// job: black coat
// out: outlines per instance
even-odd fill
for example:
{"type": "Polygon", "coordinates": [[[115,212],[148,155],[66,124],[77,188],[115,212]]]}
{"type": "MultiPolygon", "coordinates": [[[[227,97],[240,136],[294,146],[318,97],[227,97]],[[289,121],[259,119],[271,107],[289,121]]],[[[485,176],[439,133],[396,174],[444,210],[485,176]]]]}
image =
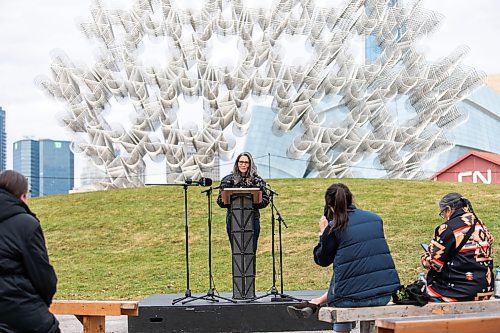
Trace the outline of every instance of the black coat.
{"type": "Polygon", "coordinates": [[[58,331],[58,323],[55,317],[48,310],[56,290],[57,277],[54,270],[49,261],[43,233],[39,222],[36,217],[22,201],[3,189],[0,189],[0,331],[25,333],[32,332],[52,333],[58,331]]]}
{"type": "Polygon", "coordinates": [[[247,179],[243,179],[237,184],[234,179],[233,174],[230,174],[221,179],[220,190],[217,200],[217,204],[222,208],[227,208],[226,219],[226,227],[229,238],[231,239],[230,235],[231,233],[230,227],[231,215],[230,209],[231,205],[229,204],[224,204],[222,198],[222,193],[225,188],[259,188],[262,192],[262,201],[260,204],[254,205],[253,226],[254,232],[254,250],[258,249],[257,248],[257,243],[260,232],[260,213],[259,209],[265,208],[269,203],[269,196],[266,189],[266,183],[263,179],[258,176],[254,176],[252,180],[247,179]]]}

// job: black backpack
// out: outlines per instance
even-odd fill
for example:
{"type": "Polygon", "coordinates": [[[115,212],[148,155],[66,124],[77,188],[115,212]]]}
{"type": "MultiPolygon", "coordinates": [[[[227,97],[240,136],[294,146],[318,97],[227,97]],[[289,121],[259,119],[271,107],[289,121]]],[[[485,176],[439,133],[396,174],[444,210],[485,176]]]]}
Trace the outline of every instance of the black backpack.
{"type": "Polygon", "coordinates": [[[426,291],[426,286],[424,282],[420,280],[408,285],[404,285],[400,286],[396,292],[392,295],[393,303],[401,305],[409,305],[424,306],[429,302],[430,298],[426,291]]]}

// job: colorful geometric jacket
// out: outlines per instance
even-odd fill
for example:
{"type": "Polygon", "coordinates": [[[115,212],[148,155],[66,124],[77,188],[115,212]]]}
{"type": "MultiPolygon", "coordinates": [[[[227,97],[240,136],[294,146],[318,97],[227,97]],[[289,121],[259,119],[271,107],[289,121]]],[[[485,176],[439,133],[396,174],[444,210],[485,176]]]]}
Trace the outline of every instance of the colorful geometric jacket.
{"type": "Polygon", "coordinates": [[[493,294],[494,275],[492,253],[493,237],[482,221],[479,220],[465,207],[455,211],[449,219],[436,228],[427,253],[422,256],[422,264],[430,269],[427,276],[428,292],[433,302],[447,302],[481,300],[489,299],[493,294]],[[474,231],[468,240],[457,254],[455,250],[460,244],[471,227],[474,227],[474,231]]]}

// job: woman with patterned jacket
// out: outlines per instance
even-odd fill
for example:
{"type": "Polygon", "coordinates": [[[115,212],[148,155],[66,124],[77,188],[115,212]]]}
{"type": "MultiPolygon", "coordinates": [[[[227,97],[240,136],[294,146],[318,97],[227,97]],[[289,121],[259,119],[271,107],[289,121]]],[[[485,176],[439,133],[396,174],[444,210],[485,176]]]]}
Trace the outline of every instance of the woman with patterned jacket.
{"type": "Polygon", "coordinates": [[[266,182],[258,175],[256,166],[250,153],[248,152],[243,152],[238,155],[235,162],[232,173],[224,177],[221,181],[219,194],[217,200],[217,204],[222,208],[227,208],[226,219],[226,227],[229,238],[231,240],[230,208],[230,204],[224,204],[222,198],[222,193],[225,188],[259,188],[262,192],[262,201],[260,204],[254,205],[253,226],[254,232],[254,250],[256,253],[258,239],[260,232],[260,214],[259,209],[265,208],[269,202],[269,197],[266,190],[266,182]]]}
{"type": "Polygon", "coordinates": [[[427,290],[433,302],[448,302],[482,300],[489,299],[493,294],[493,288],[494,278],[492,252],[493,237],[484,224],[476,215],[469,200],[458,193],[449,193],[442,198],[438,204],[440,211],[439,215],[446,221],[436,228],[428,250],[421,258],[423,267],[429,270],[427,277],[427,290]]]}

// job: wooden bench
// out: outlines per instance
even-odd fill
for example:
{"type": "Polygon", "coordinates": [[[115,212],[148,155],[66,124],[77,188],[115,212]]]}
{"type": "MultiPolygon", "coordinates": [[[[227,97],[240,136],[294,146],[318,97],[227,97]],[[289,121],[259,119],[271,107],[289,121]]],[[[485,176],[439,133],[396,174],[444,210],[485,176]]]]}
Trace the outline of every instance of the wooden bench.
{"type": "Polygon", "coordinates": [[[105,333],[105,316],[118,316],[122,315],[133,316],[138,316],[139,309],[137,301],[95,301],[73,300],[56,300],[52,302],[49,310],[54,314],[67,315],[75,315],[82,324],[84,333],[105,333]]]}
{"type": "Polygon", "coordinates": [[[375,320],[399,318],[407,318],[427,316],[439,316],[452,314],[485,313],[491,313],[500,312],[500,299],[492,299],[494,300],[483,301],[442,303],[429,303],[422,307],[407,305],[398,305],[390,304],[385,306],[377,307],[345,308],[323,307],[319,310],[318,319],[329,323],[359,321],[360,323],[360,333],[370,333],[374,328],[375,324],[375,320]]]}
{"type": "Polygon", "coordinates": [[[430,332],[435,333],[474,333],[497,332],[500,330],[500,312],[494,313],[481,313],[461,314],[437,316],[432,316],[405,318],[381,319],[375,321],[376,333],[426,333],[430,332]]]}

